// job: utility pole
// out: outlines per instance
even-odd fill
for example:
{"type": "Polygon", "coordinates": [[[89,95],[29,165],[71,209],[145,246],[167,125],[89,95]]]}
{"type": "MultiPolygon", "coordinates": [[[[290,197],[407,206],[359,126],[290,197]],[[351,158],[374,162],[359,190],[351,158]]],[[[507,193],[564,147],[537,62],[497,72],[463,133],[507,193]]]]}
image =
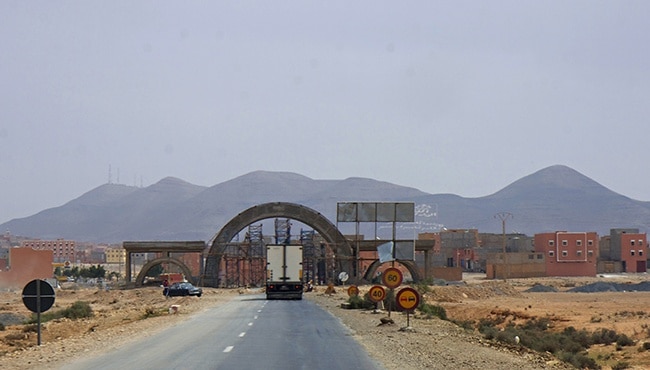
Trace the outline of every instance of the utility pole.
{"type": "Polygon", "coordinates": [[[493,217],[501,219],[502,225],[502,247],[503,259],[506,271],[504,274],[504,281],[509,277],[509,268],[507,260],[506,247],[506,220],[509,218],[513,218],[512,214],[508,212],[499,212],[493,217]]]}

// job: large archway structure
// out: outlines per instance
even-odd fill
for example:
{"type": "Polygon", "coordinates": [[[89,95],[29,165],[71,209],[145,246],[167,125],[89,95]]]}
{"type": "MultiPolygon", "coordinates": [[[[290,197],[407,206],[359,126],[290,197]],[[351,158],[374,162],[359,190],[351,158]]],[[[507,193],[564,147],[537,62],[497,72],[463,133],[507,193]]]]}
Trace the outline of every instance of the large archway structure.
{"type": "Polygon", "coordinates": [[[221,261],[228,245],[239,232],[249,225],[261,220],[277,217],[284,217],[302,222],[317,231],[335,252],[338,271],[352,271],[353,262],[351,246],[335,225],[320,213],[303,205],[283,202],[274,202],[254,206],[240,213],[227,223],[214,237],[206,261],[205,271],[202,281],[204,286],[219,287],[221,261]]]}
{"type": "Polygon", "coordinates": [[[141,286],[148,271],[154,266],[163,262],[167,262],[176,265],[183,271],[185,278],[196,283],[196,276],[203,271],[203,264],[200,265],[198,271],[192,272],[189,267],[180,260],[176,258],[171,258],[171,253],[191,253],[202,254],[205,249],[205,241],[124,241],[123,246],[126,252],[125,278],[127,282],[131,282],[132,276],[132,253],[138,253],[142,254],[151,253],[158,253],[164,256],[151,261],[144,265],[136,279],[136,286],[141,286]]]}
{"type": "Polygon", "coordinates": [[[175,258],[169,257],[163,257],[152,260],[146,263],[141,270],[136,279],[136,286],[142,286],[144,282],[147,272],[152,268],[157,265],[165,263],[172,264],[178,266],[182,271],[187,280],[194,284],[197,283],[192,274],[191,270],[181,261],[175,258]]]}

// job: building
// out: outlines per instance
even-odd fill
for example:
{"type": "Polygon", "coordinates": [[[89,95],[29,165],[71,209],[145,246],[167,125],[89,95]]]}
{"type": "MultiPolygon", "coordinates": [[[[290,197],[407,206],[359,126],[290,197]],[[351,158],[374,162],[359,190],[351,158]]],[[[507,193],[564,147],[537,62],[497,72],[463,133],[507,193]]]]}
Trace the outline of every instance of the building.
{"type": "Polygon", "coordinates": [[[34,279],[45,279],[53,277],[53,268],[52,264],[53,254],[52,250],[35,250],[31,248],[21,248],[17,247],[9,249],[9,256],[8,261],[9,265],[9,269],[5,271],[0,271],[0,287],[5,288],[7,287],[18,288],[22,287],[30,281],[34,279]]]}
{"type": "Polygon", "coordinates": [[[104,250],[105,256],[105,260],[107,264],[120,264],[124,265],[126,262],[126,250],[120,247],[118,248],[108,248],[104,250]]]}
{"type": "Polygon", "coordinates": [[[534,241],[535,252],[544,254],[545,258],[546,272],[546,276],[595,276],[597,272],[598,255],[599,251],[598,244],[598,236],[596,232],[576,232],[558,231],[553,233],[547,233],[535,234],[534,241]]]}
{"type": "MultiPolygon", "coordinates": [[[[647,235],[644,233],[640,233],[638,229],[627,229],[619,228],[610,230],[609,242],[608,248],[601,249],[601,259],[611,261],[620,261],[621,267],[621,272],[638,273],[647,272],[647,254],[648,248],[647,235]]],[[[607,245],[607,243],[601,243],[601,245],[607,245]]]]}
{"type": "Polygon", "coordinates": [[[60,239],[55,240],[25,240],[21,242],[21,248],[31,248],[35,250],[49,250],[53,252],[53,262],[72,262],[76,261],[76,245],[75,241],[60,239]]]}

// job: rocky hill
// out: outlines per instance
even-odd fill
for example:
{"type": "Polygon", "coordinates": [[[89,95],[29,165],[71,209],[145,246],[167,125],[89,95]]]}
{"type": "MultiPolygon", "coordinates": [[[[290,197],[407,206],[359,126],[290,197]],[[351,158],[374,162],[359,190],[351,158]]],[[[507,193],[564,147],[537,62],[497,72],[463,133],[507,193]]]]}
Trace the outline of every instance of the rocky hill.
{"type": "Polygon", "coordinates": [[[416,203],[416,232],[436,231],[442,228],[477,228],[482,232],[501,232],[501,221],[495,218],[496,212],[507,211],[514,216],[507,221],[507,231],[532,235],[539,232],[560,230],[577,231],[596,231],[601,235],[608,234],[610,229],[616,227],[637,228],[646,233],[650,216],[650,202],[637,201],[611,191],[591,179],[568,167],[559,165],[549,167],[518,180],[494,194],[477,198],[465,198],[450,194],[428,194],[412,188],[365,178],[350,178],[343,180],[315,180],[295,173],[256,171],[210,187],[197,186],[178,179],[169,177],[145,188],[114,184],[102,185],[61,206],[45,210],[28,217],[12,220],[1,225],[2,230],[7,230],[16,235],[45,239],[62,238],[94,242],[120,242],[126,240],[209,240],[223,225],[240,212],[257,204],[280,201],[297,203],[313,208],[335,222],[336,203],[346,201],[412,201],[416,203]]]}

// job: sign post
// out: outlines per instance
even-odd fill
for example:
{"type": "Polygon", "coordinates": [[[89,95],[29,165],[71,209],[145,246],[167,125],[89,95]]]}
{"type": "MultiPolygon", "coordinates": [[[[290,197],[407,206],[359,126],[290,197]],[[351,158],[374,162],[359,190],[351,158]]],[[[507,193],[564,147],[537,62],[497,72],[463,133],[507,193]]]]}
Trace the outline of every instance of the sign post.
{"type": "Polygon", "coordinates": [[[381,286],[377,285],[371,287],[368,294],[371,301],[375,303],[375,310],[377,310],[377,304],[385,299],[386,295],[385,289],[381,286]]]}
{"type": "Polygon", "coordinates": [[[352,285],[348,288],[347,292],[349,296],[350,297],[354,296],[358,296],[359,292],[359,290],[357,286],[356,285],[352,285]]]}
{"type": "Polygon", "coordinates": [[[29,282],[24,288],[22,294],[23,303],[29,310],[37,314],[37,344],[41,346],[41,312],[45,312],[51,308],[55,300],[55,293],[53,288],[47,281],[36,279],[29,282]]]}
{"type": "Polygon", "coordinates": [[[410,327],[410,319],[409,315],[411,311],[415,310],[419,306],[420,300],[420,296],[418,292],[414,289],[409,287],[405,287],[398,292],[396,296],[396,302],[398,306],[407,312],[407,327],[410,327]]]}
{"type": "MultiPolygon", "coordinates": [[[[394,297],[394,289],[400,286],[403,280],[403,275],[400,269],[393,267],[389,267],[391,268],[386,269],[382,275],[382,282],[385,286],[389,288],[394,297]]],[[[388,318],[391,315],[390,304],[388,310],[388,318]]]]}

